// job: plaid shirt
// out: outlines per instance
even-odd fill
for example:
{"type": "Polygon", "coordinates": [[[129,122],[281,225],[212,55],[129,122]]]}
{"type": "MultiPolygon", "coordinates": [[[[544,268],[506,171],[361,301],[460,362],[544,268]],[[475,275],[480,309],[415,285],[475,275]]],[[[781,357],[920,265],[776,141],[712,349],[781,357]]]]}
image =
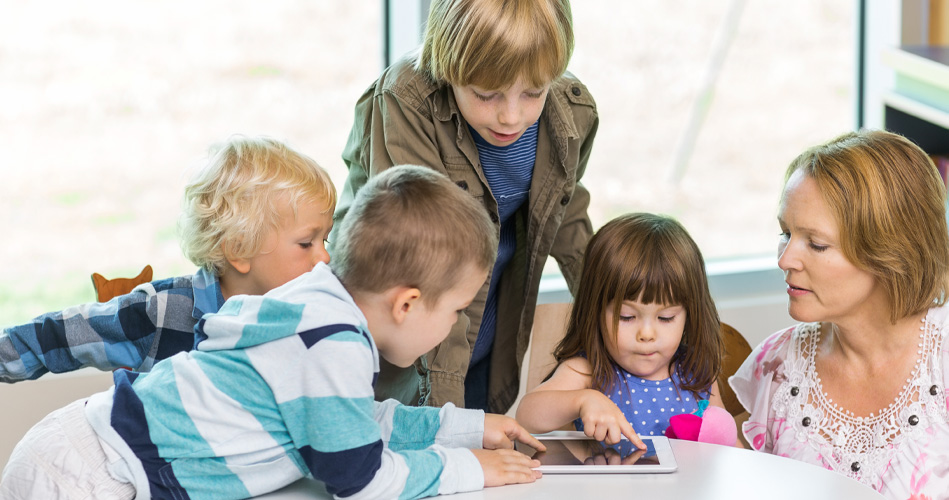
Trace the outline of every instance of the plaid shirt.
{"type": "Polygon", "coordinates": [[[35,379],[48,372],[60,373],[88,367],[110,370],[125,367],[140,371],[149,371],[156,361],[169,357],[179,352],[192,350],[195,343],[194,327],[204,314],[217,312],[224,302],[217,277],[202,269],[192,276],[169,278],[140,285],[126,295],[119,296],[105,303],[89,303],[42,315],[23,325],[5,328],[0,336],[0,382],[12,382],[35,379]]]}

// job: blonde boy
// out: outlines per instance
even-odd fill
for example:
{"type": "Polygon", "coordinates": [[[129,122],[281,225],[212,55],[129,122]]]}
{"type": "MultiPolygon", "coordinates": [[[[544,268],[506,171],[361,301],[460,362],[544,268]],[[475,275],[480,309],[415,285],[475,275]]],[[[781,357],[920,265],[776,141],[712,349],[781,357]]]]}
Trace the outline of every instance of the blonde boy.
{"type": "Polygon", "coordinates": [[[402,368],[443,340],[484,281],[494,260],[495,236],[487,213],[445,177],[423,167],[398,167],[375,178],[362,189],[341,226],[333,269],[324,264],[262,296],[239,296],[228,300],[217,314],[206,315],[197,329],[205,338],[192,353],[182,353],[160,363],[149,373],[121,372],[114,389],[77,402],[43,419],[18,445],[0,483],[3,498],[51,498],[67,488],[88,485],[81,493],[117,492],[115,498],[244,498],[276,490],[309,474],[326,483],[329,493],[346,498],[417,498],[515,482],[534,481],[537,462],[511,449],[513,438],[540,446],[514,419],[446,405],[443,409],[406,407],[393,400],[374,402],[373,389],[381,357],[402,368]]]}
{"type": "Polygon", "coordinates": [[[280,142],[264,137],[234,136],[213,148],[206,164],[195,173],[185,190],[183,208],[179,223],[180,242],[186,256],[200,269],[192,276],[156,280],[105,303],[90,303],[39,316],[29,323],[4,329],[0,337],[0,381],[11,382],[37,378],[48,372],[64,372],[90,366],[105,370],[127,367],[146,372],[156,361],[193,348],[195,342],[194,327],[204,313],[216,312],[228,297],[240,294],[261,294],[312,269],[316,263],[330,261],[324,243],[332,225],[331,217],[336,203],[336,191],[327,173],[315,161],[280,142]]]}
{"type": "Polygon", "coordinates": [[[590,196],[580,181],[588,164],[599,122],[595,101],[584,83],[566,71],[574,46],[571,8],[569,0],[432,0],[422,49],[387,68],[356,102],[354,123],[342,156],[349,170],[337,212],[338,218],[348,210],[352,197],[368,179],[397,164],[417,164],[442,172],[479,202],[492,219],[499,238],[496,263],[490,277],[445,342],[410,369],[384,366],[377,389],[378,396],[396,397],[406,403],[438,406],[446,402],[503,413],[512,405],[518,393],[520,365],[528,344],[542,272],[549,256],[556,259],[572,291],[578,284],[584,248],[593,231],[587,212],[590,196]]]}

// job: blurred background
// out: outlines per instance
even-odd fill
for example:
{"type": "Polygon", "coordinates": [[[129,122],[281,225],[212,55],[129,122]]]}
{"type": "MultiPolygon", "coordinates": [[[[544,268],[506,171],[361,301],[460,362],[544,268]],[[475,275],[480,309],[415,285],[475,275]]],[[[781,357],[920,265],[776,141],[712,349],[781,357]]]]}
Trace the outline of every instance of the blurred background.
{"type": "MultiPolygon", "coordinates": [[[[44,312],[95,299],[89,275],[133,276],[150,263],[157,279],[195,272],[177,245],[175,228],[181,193],[190,170],[202,161],[210,145],[234,133],[263,134],[287,141],[328,169],[339,188],[346,176],[340,154],[352,123],[354,102],[384,67],[384,1],[271,0],[144,1],[90,0],[84,2],[0,0],[0,229],[0,326],[23,322],[44,312]]],[[[677,216],[696,239],[710,263],[774,255],[777,234],[776,205],[785,167],[801,150],[855,127],[856,2],[794,1],[574,0],[576,51],[569,69],[587,84],[597,101],[601,124],[584,182],[592,194],[591,217],[596,227],[625,211],[653,211],[677,216]]]]}

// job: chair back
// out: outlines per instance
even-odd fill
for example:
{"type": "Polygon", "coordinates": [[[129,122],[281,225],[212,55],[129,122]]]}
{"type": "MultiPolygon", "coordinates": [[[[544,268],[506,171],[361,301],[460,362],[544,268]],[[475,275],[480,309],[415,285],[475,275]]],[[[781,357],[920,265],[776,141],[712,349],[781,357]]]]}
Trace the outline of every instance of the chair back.
{"type": "Polygon", "coordinates": [[[735,329],[726,323],[722,323],[722,335],[725,346],[725,355],[723,359],[721,372],[718,378],[718,384],[724,406],[734,417],[746,411],[727,382],[728,377],[734,375],[751,352],[752,348],[746,339],[735,329]]]}

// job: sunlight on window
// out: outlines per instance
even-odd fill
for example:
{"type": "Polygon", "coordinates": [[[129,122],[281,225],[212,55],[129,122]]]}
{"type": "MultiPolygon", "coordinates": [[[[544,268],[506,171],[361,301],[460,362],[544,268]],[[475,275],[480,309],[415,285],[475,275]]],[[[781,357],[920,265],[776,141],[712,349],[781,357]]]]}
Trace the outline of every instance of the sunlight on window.
{"type": "Polygon", "coordinates": [[[94,300],[91,273],[98,272],[109,277],[136,275],[145,264],[151,264],[158,278],[194,273],[194,266],[182,256],[174,231],[186,171],[202,159],[209,145],[234,133],[267,135],[290,143],[328,169],[339,186],[346,177],[340,154],[352,121],[353,104],[381,70],[381,4],[377,2],[313,2],[304,0],[123,2],[115,0],[93,0],[86,2],[4,2],[0,22],[0,219],[4,243],[0,247],[0,325],[21,322],[46,311],[94,300]]]}
{"type": "Polygon", "coordinates": [[[728,2],[642,0],[632,1],[586,0],[573,2],[576,49],[570,69],[589,87],[597,101],[601,121],[590,163],[583,180],[592,195],[591,215],[595,228],[624,211],[653,211],[676,216],[697,240],[707,260],[775,253],[776,209],[785,168],[803,149],[855,128],[855,2],[797,1],[793,2],[732,0],[728,2]]]}

